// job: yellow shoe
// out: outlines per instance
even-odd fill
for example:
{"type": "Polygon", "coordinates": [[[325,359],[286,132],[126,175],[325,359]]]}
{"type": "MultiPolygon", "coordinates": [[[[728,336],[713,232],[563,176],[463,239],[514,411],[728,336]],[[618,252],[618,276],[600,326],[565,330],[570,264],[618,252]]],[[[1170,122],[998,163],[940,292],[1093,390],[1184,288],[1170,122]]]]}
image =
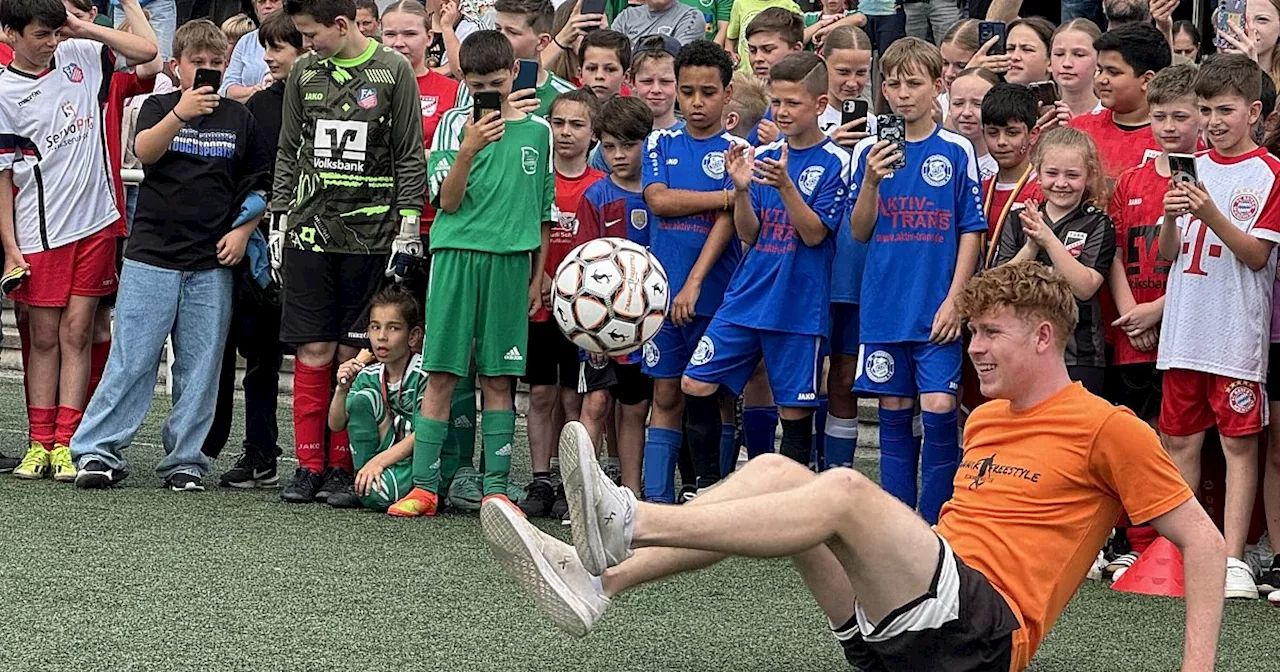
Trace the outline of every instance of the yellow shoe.
{"type": "Polygon", "coordinates": [[[55,448],[50,455],[50,462],[53,472],[53,481],[68,483],[76,481],[77,470],[72,460],[70,450],[68,446],[55,443],[55,448]]]}
{"type": "Polygon", "coordinates": [[[435,516],[438,505],[438,498],[436,494],[415,487],[410,493],[387,509],[387,514],[396,517],[406,517],[435,516]]]}
{"type": "Polygon", "coordinates": [[[27,480],[38,480],[44,478],[50,469],[50,454],[40,442],[32,441],[29,450],[13,473],[14,477],[27,480]]]}

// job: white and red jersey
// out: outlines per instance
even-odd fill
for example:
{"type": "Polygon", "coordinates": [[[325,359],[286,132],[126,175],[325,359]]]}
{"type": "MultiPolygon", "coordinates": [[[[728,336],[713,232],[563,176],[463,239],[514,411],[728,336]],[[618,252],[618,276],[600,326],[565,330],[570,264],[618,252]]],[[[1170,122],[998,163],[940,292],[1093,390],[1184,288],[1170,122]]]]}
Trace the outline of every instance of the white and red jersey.
{"type": "MultiPolygon", "coordinates": [[[[1240,261],[1209,227],[1190,214],[1178,218],[1181,240],[1178,257],[1170,267],[1157,365],[1162,370],[1175,368],[1204,372],[1241,380],[1260,382],[1265,380],[1276,256],[1272,253],[1266,266],[1256,272],[1240,261]]],[[[1280,206],[1278,202],[1280,161],[1261,148],[1240,156],[1226,158],[1213,149],[1196,155],[1196,172],[1219,211],[1233,225],[1257,239],[1280,243],[1280,206]]]]}
{"type": "Polygon", "coordinates": [[[104,110],[108,97],[115,62],[111,50],[98,42],[72,38],[59,44],[47,71],[38,75],[21,72],[9,67],[0,72],[0,171],[12,170],[17,192],[14,211],[18,247],[25,254],[56,248],[81,240],[114,223],[119,216],[113,188],[105,132],[104,110]]]}

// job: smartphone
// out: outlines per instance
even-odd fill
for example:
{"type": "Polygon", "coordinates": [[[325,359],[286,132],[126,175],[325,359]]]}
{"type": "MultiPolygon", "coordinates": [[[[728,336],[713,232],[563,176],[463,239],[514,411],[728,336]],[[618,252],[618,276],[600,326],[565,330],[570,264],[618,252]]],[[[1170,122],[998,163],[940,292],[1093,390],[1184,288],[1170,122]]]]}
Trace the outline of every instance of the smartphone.
{"type": "Polygon", "coordinates": [[[478,123],[483,116],[490,111],[501,111],[501,94],[496,91],[484,91],[475,93],[473,97],[473,121],[478,123]]]}
{"type": "Polygon", "coordinates": [[[978,28],[978,42],[980,47],[985,44],[993,37],[998,37],[997,42],[986,52],[990,55],[1002,55],[1006,53],[1006,47],[1007,27],[1005,23],[1000,21],[980,21],[978,28]]]}
{"type": "Polygon", "coordinates": [[[535,60],[525,59],[518,59],[519,66],[518,73],[513,84],[512,90],[517,91],[528,89],[535,89],[537,85],[539,63],[535,60]]]}
{"type": "Polygon", "coordinates": [[[1195,163],[1195,157],[1190,154],[1186,154],[1170,153],[1169,160],[1172,180],[1176,183],[1188,183],[1195,184],[1198,180],[1195,163]]]}
{"type": "Polygon", "coordinates": [[[1215,14],[1215,32],[1214,43],[1217,48],[1222,49],[1232,47],[1223,36],[1228,30],[1227,25],[1233,25],[1243,32],[1244,28],[1247,0],[1221,0],[1215,14]]]}
{"type": "Polygon", "coordinates": [[[906,162],[906,125],[905,118],[898,114],[885,114],[877,116],[877,138],[882,141],[887,141],[896,145],[900,154],[899,159],[889,167],[895,170],[905,168],[906,162]]]}
{"type": "Polygon", "coordinates": [[[869,105],[866,100],[856,99],[843,101],[842,108],[841,125],[843,126],[857,120],[866,118],[869,110],[869,105]]]}
{"type": "Polygon", "coordinates": [[[27,270],[20,266],[16,266],[9,272],[0,277],[0,297],[6,297],[14,291],[18,289],[27,275],[27,270]]]}
{"type": "Polygon", "coordinates": [[[200,68],[196,70],[192,86],[193,89],[198,89],[207,86],[212,87],[215,92],[219,90],[222,80],[222,72],[218,70],[204,68],[200,68]]]}
{"type": "Polygon", "coordinates": [[[1059,86],[1055,81],[1049,80],[1045,81],[1031,83],[1029,87],[1041,106],[1052,106],[1061,99],[1061,94],[1059,86]]]}
{"type": "MultiPolygon", "coordinates": [[[[584,15],[595,14],[606,14],[606,0],[581,0],[580,14],[584,15]]],[[[597,26],[589,26],[587,30],[594,30],[598,28],[597,26]]]]}

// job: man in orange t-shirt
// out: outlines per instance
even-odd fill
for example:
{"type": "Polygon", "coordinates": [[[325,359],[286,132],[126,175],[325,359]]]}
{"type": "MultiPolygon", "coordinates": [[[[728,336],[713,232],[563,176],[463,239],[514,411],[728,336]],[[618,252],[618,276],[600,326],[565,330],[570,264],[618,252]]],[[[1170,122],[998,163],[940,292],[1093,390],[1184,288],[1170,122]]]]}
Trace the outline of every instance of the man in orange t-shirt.
{"type": "Polygon", "coordinates": [[[1022,670],[1083,579],[1123,506],[1137,523],[1148,522],[1183,551],[1187,618],[1183,670],[1212,670],[1223,606],[1226,559],[1224,541],[1181,477],[1151,429],[1123,407],[1114,407],[1069,380],[1062,354],[1079,315],[1068,283],[1055,270],[1032,262],[993,268],[970,280],[955,305],[974,331],[971,348],[984,395],[994,399],[970,415],[954,498],[943,507],[937,530],[855,470],[833,469],[817,475],[779,455],[761,455],[686,506],[639,503],[629,490],[612,485],[595,460],[595,452],[580,423],[568,423],[561,439],[561,464],[573,527],[573,547],[539,531],[511,505],[494,500],[482,505],[483,530],[499,561],[561,628],[581,636],[595,626],[617,593],[656,579],[709,566],[729,555],[791,558],[826,615],[851,664],[866,670],[1022,670]]]}

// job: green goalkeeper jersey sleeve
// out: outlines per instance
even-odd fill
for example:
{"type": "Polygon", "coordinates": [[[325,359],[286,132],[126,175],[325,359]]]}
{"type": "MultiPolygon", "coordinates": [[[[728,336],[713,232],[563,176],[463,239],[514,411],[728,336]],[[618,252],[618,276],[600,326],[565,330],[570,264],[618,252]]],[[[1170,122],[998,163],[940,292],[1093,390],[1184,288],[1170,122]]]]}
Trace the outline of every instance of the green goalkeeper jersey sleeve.
{"type": "Polygon", "coordinates": [[[313,52],[298,59],[290,75],[285,92],[272,202],[273,210],[289,212],[287,245],[303,250],[355,254],[387,254],[399,229],[400,216],[420,213],[426,182],[420,103],[413,69],[400,54],[371,40],[366,51],[354,59],[319,59],[313,52]]]}

